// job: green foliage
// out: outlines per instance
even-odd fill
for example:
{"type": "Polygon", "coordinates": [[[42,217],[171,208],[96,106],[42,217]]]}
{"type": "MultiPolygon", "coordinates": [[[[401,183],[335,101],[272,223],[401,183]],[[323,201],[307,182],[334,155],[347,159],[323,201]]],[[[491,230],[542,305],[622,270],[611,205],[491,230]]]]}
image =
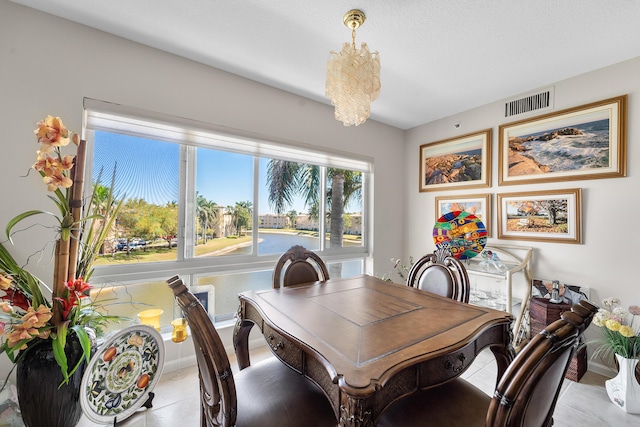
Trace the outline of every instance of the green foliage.
{"type": "MultiPolygon", "coordinates": [[[[302,196],[308,209],[310,218],[318,219],[320,194],[320,170],[318,166],[274,159],[269,161],[267,168],[267,180],[269,188],[269,205],[279,214],[283,214],[287,208],[293,205],[296,195],[302,196]]],[[[336,239],[341,241],[344,224],[342,215],[344,208],[353,200],[361,200],[362,194],[362,174],[356,171],[328,168],[327,172],[328,182],[326,195],[330,211],[328,216],[336,219],[336,227],[332,227],[332,240],[336,239]],[[342,197],[333,198],[333,191],[342,191],[342,197]],[[341,182],[341,188],[336,189],[334,185],[341,182]]]]}

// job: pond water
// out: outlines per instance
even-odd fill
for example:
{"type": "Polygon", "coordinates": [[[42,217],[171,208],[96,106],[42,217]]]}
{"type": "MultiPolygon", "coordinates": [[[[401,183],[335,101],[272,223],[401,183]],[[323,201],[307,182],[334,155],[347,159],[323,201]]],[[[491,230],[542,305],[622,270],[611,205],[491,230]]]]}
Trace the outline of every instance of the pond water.
{"type": "MultiPolygon", "coordinates": [[[[310,250],[319,250],[319,237],[298,234],[286,233],[268,233],[259,233],[258,255],[279,254],[286,252],[291,246],[300,245],[310,250]]],[[[238,248],[224,255],[251,254],[251,245],[247,246],[238,248]]],[[[344,240],[343,245],[361,246],[361,241],[353,242],[348,240],[344,240]]],[[[329,247],[329,241],[327,238],[326,246],[329,247]]]]}
{"type": "MultiPolygon", "coordinates": [[[[272,285],[272,270],[262,271],[200,277],[198,281],[198,286],[207,287],[202,290],[209,292],[209,303],[214,306],[208,308],[218,322],[232,317],[238,306],[237,294],[241,291],[270,289],[272,285]]],[[[302,235],[282,233],[260,233],[258,251],[260,255],[271,254],[280,254],[286,252],[292,245],[300,245],[311,250],[317,250],[319,246],[319,241],[317,237],[302,235]]],[[[360,260],[353,260],[344,262],[327,264],[331,278],[337,278],[336,273],[332,266],[336,264],[343,264],[339,273],[339,277],[351,277],[362,273],[362,264],[360,260]]],[[[251,245],[230,251],[227,255],[251,254],[251,245]]]]}

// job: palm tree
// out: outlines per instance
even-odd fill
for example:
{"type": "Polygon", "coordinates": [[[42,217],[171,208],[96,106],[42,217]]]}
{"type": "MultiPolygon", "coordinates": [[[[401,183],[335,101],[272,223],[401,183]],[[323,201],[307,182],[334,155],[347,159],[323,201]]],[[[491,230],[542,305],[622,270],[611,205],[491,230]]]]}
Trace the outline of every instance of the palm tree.
{"type": "MultiPolygon", "coordinates": [[[[320,170],[318,166],[273,159],[269,161],[267,169],[267,179],[269,187],[269,203],[277,214],[281,214],[292,205],[296,195],[301,195],[305,202],[305,206],[309,208],[310,216],[317,218],[320,188],[320,170]]],[[[361,200],[362,176],[359,172],[348,170],[328,168],[327,175],[330,182],[327,191],[327,196],[330,212],[330,247],[342,247],[344,223],[344,209],[352,199],[361,200]]]]}
{"type": "Polygon", "coordinates": [[[252,203],[248,201],[243,201],[241,202],[236,202],[235,206],[229,208],[231,213],[237,236],[240,236],[243,228],[247,229],[251,223],[252,217],[252,203]]]}
{"type": "Polygon", "coordinates": [[[296,221],[298,214],[296,210],[289,210],[291,211],[287,212],[286,216],[289,220],[289,227],[293,229],[297,228],[296,227],[296,221]]]}
{"type": "Polygon", "coordinates": [[[208,200],[203,196],[196,191],[196,214],[201,226],[203,237],[203,243],[206,244],[207,242],[207,232],[210,227],[214,224],[218,216],[218,207],[216,203],[208,200]]]}

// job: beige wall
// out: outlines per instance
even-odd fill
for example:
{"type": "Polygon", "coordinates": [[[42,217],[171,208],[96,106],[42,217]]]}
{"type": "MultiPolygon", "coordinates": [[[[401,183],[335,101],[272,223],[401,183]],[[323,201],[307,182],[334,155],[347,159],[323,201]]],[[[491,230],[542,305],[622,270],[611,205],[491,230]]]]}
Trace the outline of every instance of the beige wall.
{"type": "MultiPolygon", "coordinates": [[[[376,247],[371,261],[387,268],[389,258],[400,255],[401,249],[402,194],[396,190],[402,186],[402,176],[396,172],[402,170],[404,133],[400,130],[371,120],[357,127],[345,127],[334,119],[332,107],[248,80],[225,72],[6,1],[0,0],[0,115],[3,133],[0,143],[4,150],[3,165],[0,169],[3,185],[0,224],[6,224],[14,215],[29,209],[52,209],[44,188],[37,176],[23,177],[34,162],[37,146],[32,132],[37,121],[49,114],[62,117],[67,127],[77,131],[81,130],[83,97],[87,97],[179,116],[254,133],[268,139],[286,140],[374,158],[373,208],[376,212],[374,238],[385,243],[376,247]],[[382,207],[394,206],[393,211],[382,207]]],[[[25,257],[41,248],[43,238],[34,230],[20,235],[12,252],[25,257]],[[23,243],[31,236],[35,237],[31,245],[23,243]]],[[[33,267],[45,278],[49,277],[51,269],[46,258],[43,265],[33,267]]],[[[369,272],[375,272],[370,263],[369,272]]]]}
{"type": "MultiPolygon", "coordinates": [[[[534,277],[558,280],[590,287],[592,300],[599,304],[602,299],[611,296],[619,297],[624,305],[640,304],[640,289],[637,264],[638,240],[635,235],[635,218],[640,210],[640,176],[637,172],[640,156],[638,145],[640,130],[638,125],[640,82],[640,57],[560,82],[548,82],[555,86],[555,111],[609,98],[628,93],[627,138],[627,178],[585,180],[542,184],[498,186],[498,126],[515,120],[504,118],[504,101],[497,102],[417,127],[406,132],[405,163],[405,233],[404,256],[422,254],[434,249],[431,237],[432,226],[435,221],[434,196],[489,192],[493,194],[493,213],[492,228],[496,231],[496,193],[567,188],[582,188],[582,210],[583,244],[544,243],[523,241],[501,241],[499,242],[534,246],[534,277]],[[487,128],[493,128],[492,185],[489,189],[418,193],[418,154],[420,145],[487,128]],[[460,129],[453,128],[455,123],[461,123],[460,129]]],[[[598,337],[594,326],[588,332],[588,339],[598,337]]],[[[498,243],[495,231],[490,242],[498,243]]]]}

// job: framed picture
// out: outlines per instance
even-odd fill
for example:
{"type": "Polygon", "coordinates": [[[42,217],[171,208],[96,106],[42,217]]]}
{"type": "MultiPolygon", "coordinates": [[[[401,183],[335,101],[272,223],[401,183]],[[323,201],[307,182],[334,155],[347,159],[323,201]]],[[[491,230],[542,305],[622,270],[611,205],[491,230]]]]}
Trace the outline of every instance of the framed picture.
{"type": "Polygon", "coordinates": [[[419,192],[468,188],[490,187],[491,183],[490,177],[491,169],[491,128],[477,132],[454,138],[420,145],[419,192]]]}
{"type": "Polygon", "coordinates": [[[573,189],[554,190],[501,194],[497,194],[498,216],[498,239],[504,239],[557,242],[581,244],[581,189],[573,189]]]}
{"type": "Polygon", "coordinates": [[[627,94],[618,97],[499,126],[499,148],[498,185],[521,184],[589,179],[622,177],[626,176],[626,114],[627,94]]]}
{"type": "Polygon", "coordinates": [[[491,194],[478,194],[474,195],[437,196],[435,199],[436,208],[436,220],[448,212],[461,211],[466,211],[476,216],[482,221],[486,228],[488,237],[491,236],[491,194]]]}
{"type": "Polygon", "coordinates": [[[189,289],[199,301],[203,307],[210,317],[214,318],[215,314],[215,290],[214,286],[210,285],[196,286],[192,285],[189,289]]]}

